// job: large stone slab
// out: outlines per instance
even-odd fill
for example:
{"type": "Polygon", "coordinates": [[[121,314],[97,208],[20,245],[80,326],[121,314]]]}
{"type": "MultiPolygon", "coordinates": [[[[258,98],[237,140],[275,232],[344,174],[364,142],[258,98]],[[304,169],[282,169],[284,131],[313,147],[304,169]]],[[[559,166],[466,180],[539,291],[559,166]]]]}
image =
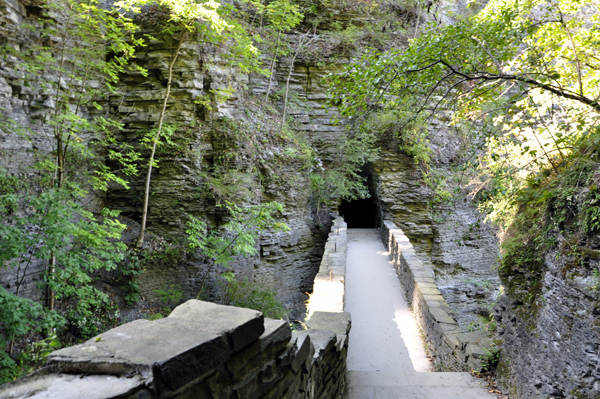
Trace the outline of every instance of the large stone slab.
{"type": "Polygon", "coordinates": [[[175,309],[170,317],[155,321],[137,320],[108,331],[80,345],[58,350],[49,356],[48,364],[56,367],[63,372],[118,375],[140,374],[147,378],[152,376],[158,390],[167,390],[174,391],[224,363],[233,352],[240,350],[257,339],[264,332],[263,317],[261,313],[253,310],[229,307],[201,301],[191,300],[175,309]]]}
{"type": "Polygon", "coordinates": [[[179,321],[184,321],[191,327],[197,330],[227,335],[232,350],[236,352],[246,347],[249,343],[253,342],[261,336],[265,330],[264,323],[264,318],[261,312],[254,310],[221,305],[197,300],[190,300],[174,309],[167,320],[177,319],[179,321]]]}
{"type": "Polygon", "coordinates": [[[311,328],[332,331],[340,335],[348,335],[351,327],[351,317],[349,312],[331,312],[315,311],[307,322],[307,325],[311,328]]]}
{"type": "Polygon", "coordinates": [[[0,398],[7,399],[23,399],[27,398],[44,399],[68,399],[73,398],[100,399],[121,398],[133,393],[141,388],[144,382],[141,378],[137,377],[130,378],[107,375],[91,375],[47,374],[39,373],[27,377],[14,383],[6,384],[0,387],[0,398]]]}

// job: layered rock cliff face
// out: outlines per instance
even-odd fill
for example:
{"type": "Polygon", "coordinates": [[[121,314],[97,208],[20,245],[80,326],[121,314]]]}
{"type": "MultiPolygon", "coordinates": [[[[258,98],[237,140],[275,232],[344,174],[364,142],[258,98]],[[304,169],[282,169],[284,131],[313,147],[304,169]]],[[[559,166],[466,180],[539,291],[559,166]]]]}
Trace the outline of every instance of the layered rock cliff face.
{"type": "Polygon", "coordinates": [[[433,121],[430,126],[431,146],[434,151],[436,172],[449,177],[447,190],[454,195],[452,200],[436,204],[433,192],[425,183],[413,159],[398,149],[398,143],[391,138],[381,143],[382,155],[370,168],[374,181],[372,190],[380,209],[382,219],[391,220],[406,233],[424,265],[434,278],[443,296],[454,312],[455,320],[466,330],[477,330],[483,327],[481,317],[489,318],[494,301],[498,293],[499,281],[496,270],[499,254],[496,233],[493,227],[483,221],[483,217],[463,192],[454,192],[460,183],[451,180],[458,175],[452,169],[460,164],[461,143],[445,121],[433,121]]]}
{"type": "Polygon", "coordinates": [[[551,230],[548,236],[543,230],[544,223],[536,222],[534,229],[536,239],[546,240],[547,244],[534,249],[540,251],[528,260],[525,251],[516,254],[526,261],[505,263],[499,271],[505,291],[499,298],[495,314],[499,327],[498,332],[503,340],[502,357],[498,369],[498,378],[504,388],[516,398],[600,398],[600,279],[598,273],[600,265],[600,240],[597,228],[581,228],[581,223],[595,206],[595,184],[599,177],[596,166],[591,176],[583,177],[572,187],[563,188],[570,198],[565,204],[555,200],[544,212],[550,220],[561,220],[559,229],[551,230]]]}
{"type": "MultiPolygon", "coordinates": [[[[260,238],[260,254],[252,259],[239,259],[231,264],[233,272],[247,279],[259,279],[276,291],[287,305],[299,311],[293,315],[299,318],[305,292],[312,290],[311,283],[319,264],[324,242],[323,232],[313,228],[310,186],[306,170],[300,162],[283,158],[282,154],[287,144],[282,140],[277,141],[278,125],[273,119],[272,111],[249,93],[250,77],[225,64],[213,48],[206,48],[201,43],[191,42],[185,46],[175,65],[172,98],[167,109],[167,121],[177,125],[177,133],[184,144],[178,154],[168,153],[163,155],[152,181],[153,193],[148,224],[151,231],[172,241],[182,238],[191,215],[218,227],[228,215],[217,206],[227,201],[240,201],[248,204],[275,201],[285,204],[285,211],[281,218],[291,229],[289,233],[265,233],[260,238]],[[207,187],[207,179],[221,179],[226,193],[207,187]],[[233,89],[233,95],[224,100],[216,98],[211,90],[233,89]],[[208,103],[198,104],[199,98],[208,99],[208,103]]],[[[146,79],[131,74],[121,81],[128,87],[124,98],[115,98],[111,104],[126,124],[125,136],[139,137],[141,131],[157,121],[159,102],[164,93],[165,63],[173,46],[171,37],[161,37],[137,55],[137,63],[150,71],[146,79]]],[[[147,270],[142,279],[144,291],[149,294],[170,275],[183,287],[187,296],[192,296],[199,291],[206,272],[203,259],[191,254],[173,270],[147,270]]],[[[132,218],[138,219],[142,186],[138,185],[131,190],[113,190],[107,202],[132,218]]],[[[215,269],[209,273],[212,281],[223,270],[215,269]]]]}
{"type": "Polygon", "coordinates": [[[565,277],[560,271],[565,265],[552,259],[553,255],[549,253],[546,257],[546,270],[542,281],[543,293],[539,300],[539,309],[533,309],[508,295],[501,296],[496,311],[496,317],[500,326],[499,331],[503,340],[503,359],[500,364],[498,374],[504,388],[515,398],[600,398],[600,319],[599,298],[597,293],[593,293],[573,280],[565,277]]]}
{"type": "MultiPolygon", "coordinates": [[[[178,145],[158,153],[159,165],[153,172],[148,227],[151,233],[149,245],[157,247],[182,242],[190,216],[205,220],[209,225],[219,226],[228,215],[216,205],[230,199],[243,204],[278,201],[285,205],[285,213],[279,217],[291,228],[290,233],[265,233],[260,237],[258,257],[236,259],[231,265],[234,272],[246,279],[260,278],[264,287],[275,289],[295,317],[301,318],[307,291],[311,290],[325,242],[328,219],[315,221],[307,169],[298,161],[284,158],[283,152],[291,143],[283,139],[273,140],[279,133],[279,123],[274,116],[276,112],[251,95],[256,87],[266,86],[264,77],[254,81],[225,62],[218,49],[195,41],[185,42],[174,68],[173,84],[166,114],[167,123],[177,126],[173,138],[178,145]],[[218,179],[229,170],[242,177],[224,182],[231,189],[237,185],[240,192],[221,196],[207,188],[207,179],[218,179]],[[224,99],[216,97],[213,90],[233,89],[233,94],[224,99]]],[[[125,123],[125,128],[117,137],[118,141],[136,145],[144,134],[157,122],[166,87],[168,63],[176,46],[172,37],[156,35],[146,47],[137,52],[135,63],[148,69],[148,76],[130,72],[121,78],[121,95],[105,99],[106,110],[125,123]]],[[[53,147],[52,136],[37,121],[52,109],[43,99],[29,91],[8,57],[0,67],[0,104],[13,120],[35,131],[32,141],[6,132],[0,132],[1,152],[0,165],[8,174],[25,180],[37,173],[33,167],[38,152],[50,153],[53,147]]],[[[152,298],[155,291],[171,284],[181,287],[185,297],[195,297],[206,276],[206,261],[199,254],[187,252],[173,255],[167,262],[149,262],[140,278],[141,296],[152,298]]],[[[122,220],[129,226],[125,239],[133,239],[139,230],[144,181],[140,178],[132,181],[129,191],[113,184],[107,192],[92,192],[89,198],[95,212],[105,206],[122,211],[122,220]]],[[[21,29],[22,24],[34,22],[39,10],[29,3],[2,0],[1,40],[23,50],[38,38],[21,29]]],[[[312,104],[314,112],[305,112],[301,116],[311,132],[331,131],[338,135],[341,129],[332,129],[328,118],[317,118],[323,113],[319,102],[312,104]]],[[[27,296],[40,299],[42,294],[35,285],[47,262],[40,260],[29,266],[23,289],[27,296]]],[[[305,66],[298,74],[306,83],[300,96],[310,98],[314,87],[318,87],[319,78],[311,85],[311,75],[305,66]]],[[[5,287],[14,290],[15,270],[3,270],[0,278],[5,287]]],[[[213,295],[215,279],[223,270],[210,270],[208,297],[213,295]]],[[[112,286],[112,278],[108,277],[101,283],[105,288],[119,290],[112,286]]],[[[288,76],[285,68],[275,76],[288,76]]]]}
{"type": "MultiPolygon", "coordinates": [[[[215,205],[228,199],[206,188],[207,179],[218,178],[225,171],[237,171],[237,179],[226,181],[245,188],[234,197],[249,204],[276,200],[287,206],[282,220],[291,227],[290,233],[267,233],[260,238],[260,256],[233,261],[232,270],[238,275],[263,281],[278,290],[282,299],[299,316],[318,266],[324,243],[322,228],[327,218],[317,217],[313,207],[307,171],[302,165],[289,159],[278,161],[288,144],[272,140],[278,128],[272,117],[277,113],[261,103],[269,81],[263,76],[243,74],[226,63],[219,48],[189,40],[184,44],[174,69],[173,84],[165,120],[177,126],[174,137],[179,144],[159,154],[159,166],[153,173],[148,226],[159,248],[165,242],[182,242],[190,216],[198,217],[213,226],[221,225],[227,214],[215,205]],[[214,90],[232,91],[225,99],[215,96],[214,90]]],[[[397,142],[383,143],[382,157],[370,170],[374,187],[373,193],[384,216],[390,216],[409,235],[436,277],[447,300],[456,305],[457,318],[464,326],[478,317],[474,313],[485,313],[480,302],[486,302],[494,291],[490,271],[496,255],[489,231],[465,240],[465,231],[479,218],[470,206],[462,204],[432,214],[429,205],[431,197],[411,159],[397,150],[397,142]],[[464,270],[472,281],[465,283],[464,270]]],[[[324,108],[327,96],[321,79],[329,73],[338,70],[359,54],[361,46],[347,42],[359,37],[327,36],[327,30],[352,25],[359,27],[375,22],[373,15],[365,15],[343,3],[324,11],[317,24],[322,34],[294,64],[290,81],[291,102],[288,110],[299,132],[307,137],[325,162],[329,158],[331,145],[345,136],[345,126],[334,124],[336,110],[324,108]]],[[[156,35],[154,39],[137,52],[135,63],[149,70],[148,77],[130,72],[121,78],[122,95],[106,98],[107,109],[125,123],[125,128],[117,139],[134,145],[157,121],[166,86],[168,63],[176,46],[173,37],[156,35]]],[[[0,166],[13,175],[25,177],[32,173],[36,151],[51,152],[52,142],[49,133],[35,126],[36,119],[52,109],[27,89],[9,62],[0,67],[0,102],[13,119],[24,125],[33,124],[36,135],[31,141],[3,133],[0,166]]],[[[190,252],[174,256],[167,262],[150,262],[140,278],[141,296],[152,298],[156,290],[172,284],[182,287],[185,297],[196,296],[207,274],[205,259],[190,252]]],[[[129,226],[128,239],[134,238],[138,230],[143,194],[143,179],[134,179],[129,190],[112,185],[107,193],[93,192],[89,198],[95,211],[105,206],[122,211],[123,219],[129,226]]],[[[2,39],[25,47],[36,40],[19,27],[39,11],[32,2],[2,0],[2,39]]],[[[410,27],[417,17],[423,25],[434,15],[419,14],[393,4],[385,4],[386,12],[396,16],[380,29],[387,35],[360,37],[382,47],[405,46],[407,33],[402,27],[410,27]]],[[[433,128],[440,139],[440,163],[448,166],[457,149],[442,125],[433,128]]],[[[281,91],[287,79],[291,59],[277,59],[272,92],[281,91]]],[[[34,283],[46,263],[40,260],[29,268],[25,287],[30,297],[41,297],[34,283]]],[[[444,20],[465,5],[450,3],[438,6],[438,19],[444,20]]],[[[215,281],[221,270],[209,271],[209,296],[214,295],[215,281]]],[[[8,288],[13,277],[9,271],[2,271],[2,280],[8,288]]],[[[112,278],[102,282],[111,289],[112,278]]],[[[268,65],[271,57],[266,53],[264,60],[268,65]]]]}

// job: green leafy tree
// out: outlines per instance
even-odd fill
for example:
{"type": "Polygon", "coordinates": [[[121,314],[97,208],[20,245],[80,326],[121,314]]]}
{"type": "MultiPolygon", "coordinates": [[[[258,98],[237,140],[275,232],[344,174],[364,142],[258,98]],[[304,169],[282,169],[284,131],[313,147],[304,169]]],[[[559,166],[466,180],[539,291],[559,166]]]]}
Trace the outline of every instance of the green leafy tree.
{"type": "Polygon", "coordinates": [[[13,344],[15,339],[30,333],[49,333],[54,329],[62,327],[65,322],[64,318],[54,311],[49,311],[43,308],[40,304],[29,299],[12,294],[0,286],[0,347],[5,350],[0,352],[0,384],[9,382],[17,378],[23,373],[28,371],[23,365],[22,361],[18,363],[10,356],[13,351],[13,344]]]}
{"type": "Polygon", "coordinates": [[[326,148],[322,148],[321,152],[325,153],[328,159],[324,162],[318,157],[310,170],[310,177],[312,193],[317,211],[324,205],[331,208],[337,204],[341,199],[348,200],[368,198],[370,193],[365,185],[366,178],[360,174],[364,166],[378,158],[378,150],[375,145],[377,137],[367,130],[358,129],[350,132],[339,142],[332,143],[326,148]]]}
{"type": "Polygon", "coordinates": [[[573,0],[527,1],[493,0],[478,14],[446,26],[428,26],[405,50],[369,54],[337,78],[333,91],[345,116],[356,116],[364,121],[388,117],[392,119],[389,125],[398,135],[401,145],[414,149],[413,156],[430,161],[434,156],[428,143],[428,120],[450,115],[453,124],[466,133],[464,137],[474,145],[466,155],[461,173],[470,179],[467,187],[489,219],[501,228],[502,254],[498,271],[509,295],[525,304],[519,312],[529,321],[540,307],[546,256],[551,249],[574,265],[572,272],[562,271],[567,276],[584,276],[593,282],[595,274],[582,255],[592,232],[598,230],[597,185],[598,156],[600,148],[600,46],[598,2],[573,0]]]}
{"type": "Polygon", "coordinates": [[[243,72],[261,71],[258,62],[258,52],[252,43],[251,37],[247,34],[243,27],[231,17],[231,8],[222,6],[214,1],[197,2],[193,0],[160,0],[156,1],[134,0],[127,0],[117,4],[128,10],[139,12],[142,5],[155,4],[169,11],[166,21],[161,21],[162,33],[177,37],[176,44],[169,63],[166,89],[157,125],[150,136],[145,136],[151,147],[146,176],[141,227],[137,242],[138,248],[143,246],[147,220],[152,169],[158,165],[155,160],[156,148],[160,144],[171,90],[173,70],[181,51],[182,45],[192,36],[208,43],[222,43],[229,44],[230,51],[229,62],[243,72]]]}
{"type": "Polygon", "coordinates": [[[286,54],[280,50],[281,42],[281,35],[297,26],[302,20],[304,16],[298,5],[292,3],[291,0],[275,0],[264,7],[264,11],[270,23],[270,28],[277,32],[277,37],[269,69],[269,77],[268,84],[265,96],[265,102],[268,101],[270,92],[276,59],[283,54],[286,54]]]}
{"type": "MultiPolygon", "coordinates": [[[[15,293],[2,292],[3,300],[14,304],[15,313],[0,313],[0,318],[5,336],[10,342],[8,352],[2,355],[6,365],[12,353],[13,341],[28,333],[47,333],[48,317],[54,327],[61,327],[65,314],[71,323],[90,317],[107,305],[108,297],[93,286],[93,274],[101,270],[112,270],[123,257],[124,246],[118,242],[125,226],[118,222],[116,212],[104,209],[99,216],[92,214],[83,204],[90,189],[107,190],[110,182],[127,186],[127,177],[138,172],[135,165],[140,156],[131,147],[117,144],[113,134],[122,126],[110,118],[100,101],[107,95],[118,95],[115,86],[121,73],[131,66],[127,63],[141,42],[133,36],[135,27],[130,20],[114,10],[101,8],[96,0],[62,0],[45,4],[42,13],[29,19],[30,24],[21,26],[31,40],[17,49],[8,44],[2,47],[2,60],[19,72],[10,79],[30,94],[35,103],[44,104],[41,112],[32,113],[31,121],[22,126],[5,110],[0,110],[3,117],[0,126],[6,132],[30,140],[43,132],[50,133],[52,149],[49,153],[37,152],[36,168],[39,174],[18,186],[8,184],[0,190],[0,267],[14,269],[16,273],[15,293]],[[47,262],[47,269],[39,282],[46,290],[46,305],[51,310],[56,308],[56,300],[75,303],[68,312],[62,307],[60,316],[53,312],[42,311],[40,306],[21,297],[26,276],[35,262],[47,262]],[[122,165],[121,171],[114,171],[106,165],[106,160],[113,160],[122,165]],[[18,313],[27,306],[31,311],[18,313]]],[[[15,378],[17,370],[13,361],[7,372],[15,378]]],[[[0,181],[11,182],[12,178],[2,171],[0,181]]]]}
{"type": "Polygon", "coordinates": [[[55,268],[44,275],[43,282],[55,295],[57,300],[69,298],[75,301],[75,310],[80,317],[89,316],[107,302],[107,296],[92,286],[92,274],[100,269],[113,270],[124,257],[125,245],[118,241],[125,226],[116,219],[117,212],[105,209],[98,218],[78,204],[82,198],[70,191],[73,187],[59,189],[51,188],[38,195],[22,194],[0,195],[0,214],[11,222],[0,224],[0,246],[3,250],[0,254],[1,267],[16,269],[16,295],[20,295],[22,286],[29,269],[36,260],[55,258],[55,268]],[[28,211],[17,214],[10,211],[18,207],[28,211]]]}
{"type": "Polygon", "coordinates": [[[289,231],[289,227],[285,223],[279,222],[275,219],[275,214],[283,212],[283,205],[277,202],[273,202],[251,206],[243,208],[230,202],[218,206],[227,210],[230,219],[217,231],[209,230],[205,222],[192,218],[186,231],[188,235],[188,244],[189,248],[197,250],[208,259],[208,264],[202,280],[200,289],[197,297],[199,298],[203,291],[208,277],[214,266],[220,266],[228,270],[230,261],[237,256],[251,256],[257,253],[256,241],[262,232],[269,230],[278,231],[289,231]]]}
{"type": "Polygon", "coordinates": [[[403,51],[367,54],[360,62],[336,78],[332,91],[344,116],[360,116],[365,121],[386,117],[393,119],[390,125],[412,155],[426,163],[433,157],[428,143],[427,122],[441,113],[450,113],[455,125],[471,131],[471,139],[477,146],[472,164],[480,169],[479,176],[486,175],[492,178],[480,180],[474,189],[475,194],[502,181],[508,185],[493,206],[497,215],[504,214],[503,224],[508,222],[516,207],[505,200],[512,194],[513,198],[528,179],[548,167],[558,175],[566,159],[574,155],[587,158],[599,148],[593,138],[597,137],[600,90],[600,66],[597,42],[600,37],[597,29],[592,28],[599,18],[598,13],[590,12],[589,2],[566,0],[547,2],[535,0],[524,1],[491,1],[480,13],[447,26],[429,26],[403,51]]]}

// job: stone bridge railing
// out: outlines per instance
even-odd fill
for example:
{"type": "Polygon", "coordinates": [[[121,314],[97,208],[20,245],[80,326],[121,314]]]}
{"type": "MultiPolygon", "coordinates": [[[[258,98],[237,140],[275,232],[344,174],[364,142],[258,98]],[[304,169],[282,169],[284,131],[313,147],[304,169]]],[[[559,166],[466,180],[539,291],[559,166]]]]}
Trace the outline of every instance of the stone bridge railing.
{"type": "Polygon", "coordinates": [[[466,371],[481,368],[481,357],[489,353],[492,342],[485,331],[467,332],[463,331],[452,316],[452,311],[442,296],[430,274],[425,269],[422,263],[417,257],[413,248],[408,239],[401,230],[392,221],[384,221],[381,231],[382,240],[389,250],[392,261],[403,286],[407,300],[411,305],[418,324],[424,334],[428,350],[438,368],[447,371],[466,371]]]}
{"type": "Polygon", "coordinates": [[[202,399],[237,398],[241,399],[266,398],[278,399],[289,398],[311,398],[342,399],[346,388],[346,361],[351,315],[343,312],[346,241],[346,224],[338,217],[334,222],[315,284],[310,303],[310,316],[307,321],[308,330],[292,331],[286,321],[266,319],[258,311],[191,300],[179,306],[166,318],[154,321],[136,320],[108,331],[82,344],[52,352],[46,367],[20,380],[0,387],[0,398],[75,398],[98,399],[119,398],[136,399],[157,398],[202,399]]]}

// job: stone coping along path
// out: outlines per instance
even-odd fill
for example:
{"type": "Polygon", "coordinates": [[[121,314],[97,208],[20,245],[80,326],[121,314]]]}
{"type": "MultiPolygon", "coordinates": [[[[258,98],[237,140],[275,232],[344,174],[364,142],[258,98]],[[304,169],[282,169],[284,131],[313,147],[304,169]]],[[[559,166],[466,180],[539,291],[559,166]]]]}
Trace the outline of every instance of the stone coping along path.
{"type": "Polygon", "coordinates": [[[348,357],[348,376],[349,382],[348,399],[390,399],[394,398],[437,399],[476,399],[495,398],[481,386],[482,381],[477,380],[465,372],[430,372],[431,365],[425,354],[416,324],[407,304],[402,295],[402,290],[395,270],[389,259],[389,254],[381,242],[379,229],[347,229],[348,247],[345,281],[345,311],[352,314],[353,327],[350,335],[348,357]]]}

